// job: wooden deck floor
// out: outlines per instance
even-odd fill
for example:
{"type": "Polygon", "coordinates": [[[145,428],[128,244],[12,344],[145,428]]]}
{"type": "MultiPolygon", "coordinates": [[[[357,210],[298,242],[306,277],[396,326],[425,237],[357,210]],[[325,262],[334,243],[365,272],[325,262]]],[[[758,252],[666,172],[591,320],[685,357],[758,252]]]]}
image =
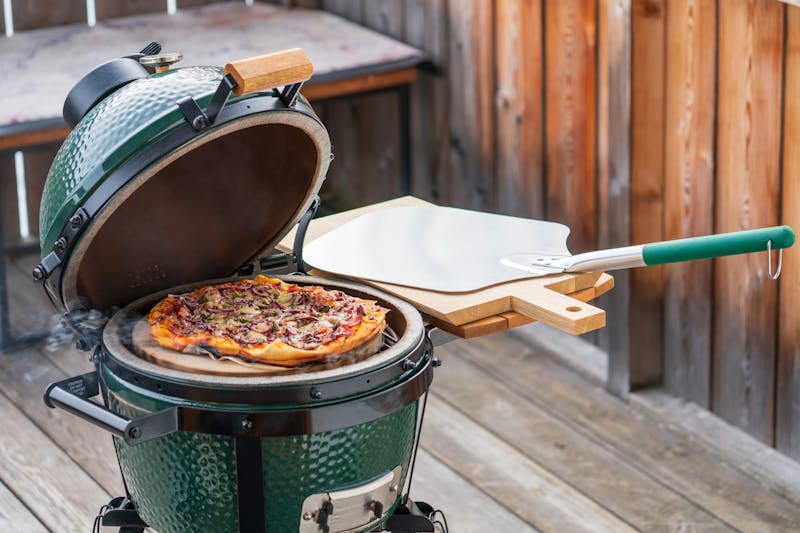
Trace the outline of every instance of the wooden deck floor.
{"type": "MultiPolygon", "coordinates": [[[[457,341],[436,349],[444,365],[437,370],[426,416],[412,497],[429,502],[446,513],[451,533],[550,531],[800,531],[800,466],[700,409],[674,399],[657,390],[634,394],[624,401],[608,394],[601,385],[605,362],[601,353],[580,341],[535,324],[519,330],[470,341],[457,341]]],[[[91,369],[85,354],[66,347],[50,352],[42,345],[0,354],[0,531],[88,531],[100,505],[123,492],[110,437],[62,411],[46,409],[40,397],[47,383],[91,369]]],[[[32,259],[26,258],[12,262],[10,288],[14,327],[21,332],[46,324],[53,313],[40,291],[28,281],[32,259]]]]}

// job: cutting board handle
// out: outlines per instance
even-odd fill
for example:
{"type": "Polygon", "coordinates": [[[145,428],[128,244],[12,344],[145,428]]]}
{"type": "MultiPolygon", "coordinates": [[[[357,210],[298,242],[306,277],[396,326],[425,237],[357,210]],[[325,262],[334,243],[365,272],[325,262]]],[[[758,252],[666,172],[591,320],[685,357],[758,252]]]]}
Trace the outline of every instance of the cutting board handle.
{"type": "Polygon", "coordinates": [[[513,310],[535,320],[541,321],[573,335],[578,335],[604,327],[606,323],[605,311],[589,304],[542,286],[527,287],[523,290],[521,286],[517,285],[511,297],[511,306],[513,310]]]}

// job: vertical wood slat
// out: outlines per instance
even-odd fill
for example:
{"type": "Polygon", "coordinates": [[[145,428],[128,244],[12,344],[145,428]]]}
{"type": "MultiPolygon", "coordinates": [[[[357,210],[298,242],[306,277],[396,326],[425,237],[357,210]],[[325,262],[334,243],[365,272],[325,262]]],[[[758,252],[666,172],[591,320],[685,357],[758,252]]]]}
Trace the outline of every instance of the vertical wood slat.
{"type": "Polygon", "coordinates": [[[449,50],[449,92],[448,99],[450,107],[449,141],[450,145],[448,190],[444,196],[445,202],[465,208],[485,210],[491,207],[493,194],[493,172],[495,152],[494,121],[494,63],[493,14],[490,2],[475,2],[468,0],[450,0],[448,6],[448,24],[450,29],[449,50]]]}
{"type": "Polygon", "coordinates": [[[398,137],[392,130],[396,131],[398,122],[397,104],[386,106],[383,93],[352,98],[332,100],[321,106],[315,105],[324,114],[335,157],[320,194],[326,207],[338,211],[386,200],[401,195],[397,156],[399,152],[398,137]]]}
{"type": "MultiPolygon", "coordinates": [[[[770,0],[730,1],[721,2],[719,13],[719,89],[718,97],[716,232],[735,231],[773,225],[778,221],[778,194],[780,154],[781,61],[784,5],[770,0]]],[[[717,414],[765,442],[772,443],[773,436],[777,286],[767,277],[764,253],[716,259],[715,272],[712,408],[717,414]]]]}
{"type": "Polygon", "coordinates": [[[85,0],[60,0],[55,2],[51,0],[16,0],[12,2],[13,12],[13,19],[15,32],[30,29],[34,29],[49,26],[85,22],[87,17],[85,0]]]}
{"type": "MultiPolygon", "coordinates": [[[[401,195],[400,162],[400,149],[398,96],[394,93],[383,93],[325,102],[322,106],[327,118],[326,125],[329,131],[336,156],[330,167],[329,177],[321,193],[323,200],[329,208],[340,210],[389,199],[401,195]]],[[[391,0],[376,0],[366,3],[352,1],[346,2],[326,2],[327,8],[360,24],[399,39],[404,31],[403,4],[391,0]]]]}
{"type": "MultiPolygon", "coordinates": [[[[403,195],[403,187],[401,175],[401,135],[400,128],[405,117],[401,117],[399,95],[394,92],[373,95],[364,99],[362,105],[363,121],[360,125],[361,133],[359,140],[362,150],[353,147],[351,156],[364,159],[362,171],[369,182],[368,190],[373,190],[372,197],[379,201],[403,195]],[[376,135],[376,131],[381,131],[381,135],[376,135]]],[[[402,40],[405,29],[404,18],[404,3],[391,0],[368,0],[362,4],[362,24],[367,27],[385,35],[402,40]]]]}
{"type": "MultiPolygon", "coordinates": [[[[711,234],[714,228],[713,214],[714,198],[714,133],[715,105],[716,9],[715,0],[671,0],[668,5],[667,30],[667,96],[665,123],[665,239],[675,239],[711,234]]],[[[705,407],[710,407],[712,316],[712,264],[709,260],[672,264],[665,267],[664,316],[664,384],[671,392],[705,407]]]]}
{"type": "Polygon", "coordinates": [[[405,2],[405,41],[425,51],[435,67],[443,71],[440,75],[419,71],[417,81],[411,86],[411,191],[413,195],[439,204],[442,200],[441,193],[448,178],[448,132],[449,114],[447,94],[448,88],[448,76],[444,70],[447,65],[447,46],[449,34],[446,19],[447,0],[410,0],[405,2]]]}
{"type": "MultiPolygon", "coordinates": [[[[608,160],[609,150],[608,136],[602,132],[607,132],[609,119],[608,100],[608,55],[606,51],[608,44],[608,30],[602,14],[608,10],[608,0],[596,0],[598,21],[597,36],[597,119],[596,153],[597,162],[596,181],[597,225],[600,226],[608,208],[607,201],[607,195],[601,190],[608,182],[608,166],[600,163],[608,160]]],[[[585,336],[588,341],[595,344],[607,353],[609,346],[609,337],[603,329],[585,336]]],[[[597,303],[602,309],[607,303],[607,298],[601,297],[597,303]]],[[[617,379],[627,379],[627,370],[624,377],[619,375],[617,379]]],[[[594,247],[599,247],[600,243],[599,237],[594,247]]],[[[619,284],[615,281],[615,287],[619,284]]],[[[617,370],[617,374],[621,373],[617,370]]]]}
{"type": "Polygon", "coordinates": [[[596,88],[595,67],[597,6],[594,0],[565,0],[557,2],[544,2],[545,87],[547,194],[546,216],[550,220],[566,224],[571,228],[569,243],[570,250],[574,253],[592,250],[597,245],[596,208],[596,153],[595,149],[596,121],[596,88]]]}
{"type": "Polygon", "coordinates": [[[495,4],[496,34],[496,71],[497,79],[496,112],[497,122],[496,211],[512,215],[540,218],[544,216],[543,151],[543,92],[542,1],[510,0],[495,4]]]}
{"type": "MultiPolygon", "coordinates": [[[[631,23],[631,243],[643,243],[663,240],[664,136],[664,93],[666,0],[633,0],[631,23]]],[[[663,267],[651,267],[631,270],[630,317],[629,332],[631,374],[636,380],[637,386],[660,383],[662,375],[662,340],[663,267]]]]}
{"type": "MultiPolygon", "coordinates": [[[[601,0],[598,14],[602,44],[599,52],[601,76],[599,86],[602,121],[599,125],[598,136],[604,143],[599,151],[598,196],[598,243],[601,248],[623,246],[630,243],[630,131],[631,5],[630,0],[601,0]]],[[[630,322],[630,276],[628,270],[615,271],[615,290],[601,301],[609,316],[607,327],[599,333],[599,340],[609,353],[608,389],[617,394],[624,394],[642,381],[642,377],[631,372],[639,369],[630,363],[636,355],[631,353],[628,327],[630,322]]]]}
{"type": "MultiPolygon", "coordinates": [[[[797,319],[800,302],[800,254],[797,246],[784,251],[784,264],[788,267],[783,270],[779,288],[779,333],[777,373],[776,447],[784,453],[800,461],[800,324],[797,319]]],[[[783,124],[782,222],[800,231],[800,86],[797,82],[800,78],[800,7],[786,7],[786,31],[783,124]]]]}

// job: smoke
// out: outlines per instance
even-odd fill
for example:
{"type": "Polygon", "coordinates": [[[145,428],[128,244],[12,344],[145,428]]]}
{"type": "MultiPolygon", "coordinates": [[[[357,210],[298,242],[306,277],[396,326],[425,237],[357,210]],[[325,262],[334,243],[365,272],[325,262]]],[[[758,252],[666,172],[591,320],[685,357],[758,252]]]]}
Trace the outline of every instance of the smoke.
{"type": "Polygon", "coordinates": [[[49,352],[57,352],[69,345],[74,345],[81,350],[87,350],[100,342],[102,330],[109,318],[108,314],[96,309],[78,310],[69,312],[62,316],[53,315],[50,320],[49,332],[44,343],[44,349],[49,352]]]}

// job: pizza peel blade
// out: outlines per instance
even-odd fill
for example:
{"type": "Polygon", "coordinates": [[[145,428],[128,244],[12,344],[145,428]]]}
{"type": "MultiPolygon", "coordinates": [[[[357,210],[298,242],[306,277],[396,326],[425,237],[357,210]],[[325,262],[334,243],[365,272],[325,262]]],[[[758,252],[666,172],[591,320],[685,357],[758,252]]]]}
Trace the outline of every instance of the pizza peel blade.
{"type": "Polygon", "coordinates": [[[309,243],[303,248],[303,260],[313,267],[333,274],[442,292],[467,292],[509,281],[542,276],[564,271],[561,267],[527,265],[523,268],[508,263],[507,258],[532,253],[543,256],[570,257],[566,244],[570,228],[557,223],[437,206],[418,206],[387,209],[366,214],[344,224],[309,243]]]}
{"type": "Polygon", "coordinates": [[[778,226],[599,250],[572,256],[565,245],[570,230],[562,224],[437,206],[399,208],[373,212],[358,218],[324,235],[304,248],[304,258],[310,265],[335,274],[443,292],[467,292],[504,282],[566,272],[598,272],[756,252],[767,251],[767,273],[774,280],[780,275],[780,252],[794,244],[796,234],[789,226],[778,226]],[[778,268],[772,273],[771,250],[779,250],[778,268]]]}

